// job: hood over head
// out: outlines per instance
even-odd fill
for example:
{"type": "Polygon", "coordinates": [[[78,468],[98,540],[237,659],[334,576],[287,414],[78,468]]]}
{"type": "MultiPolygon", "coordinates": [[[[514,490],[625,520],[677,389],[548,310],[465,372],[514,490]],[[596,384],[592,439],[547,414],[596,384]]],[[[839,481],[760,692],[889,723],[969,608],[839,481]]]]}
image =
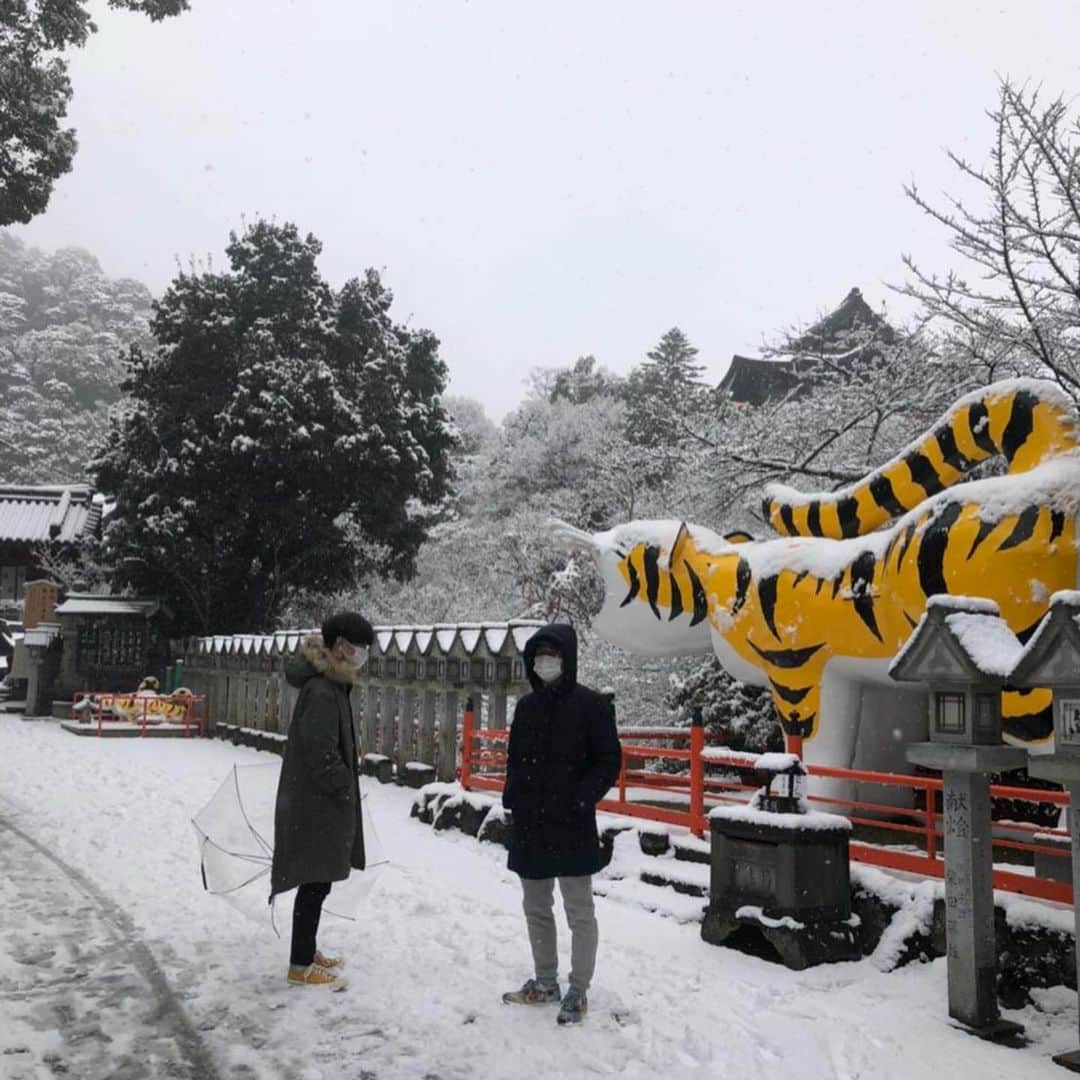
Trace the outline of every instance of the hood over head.
{"type": "Polygon", "coordinates": [[[348,687],[352,686],[356,680],[356,670],[353,665],[335,656],[326,648],[320,635],[311,635],[304,639],[297,653],[286,662],[285,669],[286,681],[293,687],[300,688],[312,678],[321,675],[332,681],[348,687]]]}
{"type": "Polygon", "coordinates": [[[541,628],[528,639],[523,650],[525,672],[532,688],[537,691],[553,688],[543,682],[535,673],[534,664],[538,646],[545,642],[557,648],[563,660],[563,675],[554,688],[563,689],[573,689],[577,683],[578,651],[578,641],[575,629],[567,623],[552,623],[541,628]]]}

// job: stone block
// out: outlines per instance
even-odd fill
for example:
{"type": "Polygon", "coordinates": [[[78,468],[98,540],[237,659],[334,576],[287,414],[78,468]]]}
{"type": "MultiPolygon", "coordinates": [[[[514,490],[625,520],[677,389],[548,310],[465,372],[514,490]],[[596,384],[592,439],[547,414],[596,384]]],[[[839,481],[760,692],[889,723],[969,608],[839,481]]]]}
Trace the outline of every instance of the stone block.
{"type": "Polygon", "coordinates": [[[405,786],[414,789],[419,789],[436,780],[435,766],[413,762],[408,762],[404,767],[402,771],[403,782],[405,786]]]}
{"type": "Polygon", "coordinates": [[[375,778],[378,782],[383,784],[392,783],[394,778],[393,762],[388,756],[377,754],[365,754],[362,763],[362,773],[375,778]]]}
{"type": "Polygon", "coordinates": [[[645,854],[651,856],[658,856],[666,854],[671,846],[671,838],[667,831],[639,829],[638,833],[640,850],[645,854]]]}
{"type": "Polygon", "coordinates": [[[710,902],[702,924],[701,938],[711,944],[731,944],[755,955],[775,958],[791,970],[801,970],[822,964],[861,959],[862,951],[856,939],[853,920],[826,920],[804,923],[789,917],[773,919],[756,910],[745,908],[734,909],[710,902]]]}
{"type": "Polygon", "coordinates": [[[437,832],[455,828],[469,836],[477,836],[485,818],[492,807],[473,802],[460,795],[450,798],[442,803],[434,817],[433,825],[437,832]]]}
{"type": "Polygon", "coordinates": [[[503,810],[501,806],[495,805],[484,819],[477,835],[480,841],[499,844],[508,848],[512,829],[512,821],[509,813],[503,810]]]}

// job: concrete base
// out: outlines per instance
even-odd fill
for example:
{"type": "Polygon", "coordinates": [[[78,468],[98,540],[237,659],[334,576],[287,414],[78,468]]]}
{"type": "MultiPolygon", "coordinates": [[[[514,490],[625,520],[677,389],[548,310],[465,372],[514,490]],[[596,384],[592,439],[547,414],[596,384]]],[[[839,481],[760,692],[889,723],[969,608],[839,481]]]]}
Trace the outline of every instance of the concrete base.
{"type": "Polygon", "coordinates": [[[981,1039],[1008,1046],[1018,1047],[1026,1044],[1025,1031],[1023,1026],[1014,1022],[1003,1019],[999,1019],[981,1027],[970,1027],[957,1022],[960,1029],[981,1039]]]}
{"type": "MultiPolygon", "coordinates": [[[[186,729],[181,725],[147,725],[145,732],[137,725],[123,724],[104,724],[100,737],[111,738],[189,738],[198,736],[198,727],[186,729]]],[[[97,724],[80,724],[76,722],[62,722],[60,726],[66,731],[79,736],[99,736],[97,724]]]]}
{"type": "Polygon", "coordinates": [[[372,776],[380,783],[386,784],[394,782],[393,762],[390,758],[379,755],[366,755],[362,760],[361,772],[365,775],[372,776]]]}
{"type": "Polygon", "coordinates": [[[1053,1056],[1052,1059],[1055,1063],[1072,1072],[1080,1073],[1080,1050],[1072,1051],[1053,1056]]]}
{"type": "Polygon", "coordinates": [[[737,914],[735,910],[710,904],[703,919],[701,935],[704,941],[717,945],[725,944],[735,933],[747,931],[774,950],[784,965],[792,970],[802,970],[821,964],[862,959],[862,954],[849,921],[829,921],[800,923],[792,919],[774,919],[764,915],[737,914]]]}
{"type": "Polygon", "coordinates": [[[967,773],[997,773],[1025,767],[1029,761],[1026,750],[1004,745],[975,745],[928,742],[914,744],[908,747],[906,753],[909,762],[936,770],[967,773]]]}

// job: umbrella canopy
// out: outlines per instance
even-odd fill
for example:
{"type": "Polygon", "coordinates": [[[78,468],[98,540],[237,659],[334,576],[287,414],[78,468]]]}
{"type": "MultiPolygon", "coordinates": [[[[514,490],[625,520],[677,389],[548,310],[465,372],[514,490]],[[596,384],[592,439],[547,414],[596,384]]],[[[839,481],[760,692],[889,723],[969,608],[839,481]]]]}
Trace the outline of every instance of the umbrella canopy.
{"type": "MultiPolygon", "coordinates": [[[[191,820],[198,838],[203,886],[209,892],[226,898],[268,892],[273,851],[274,815],[280,762],[255,765],[235,765],[210,800],[191,820]]],[[[388,862],[370,814],[369,801],[361,786],[360,794],[367,863],[366,871],[354,871],[347,881],[334,883],[332,893],[323,907],[325,912],[347,918],[356,918],[360,904],[369,891],[380,868],[388,862]]]]}

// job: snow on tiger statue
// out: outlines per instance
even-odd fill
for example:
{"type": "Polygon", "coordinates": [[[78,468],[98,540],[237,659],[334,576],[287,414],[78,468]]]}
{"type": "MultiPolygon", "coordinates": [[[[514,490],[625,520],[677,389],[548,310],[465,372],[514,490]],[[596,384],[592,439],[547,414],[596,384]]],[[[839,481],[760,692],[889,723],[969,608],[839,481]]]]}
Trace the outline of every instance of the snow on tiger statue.
{"type": "MultiPolygon", "coordinates": [[[[996,601],[1003,617],[1022,642],[1030,636],[1057,590],[1077,588],[1076,514],[1080,493],[1080,427],[1074,403],[1052,382],[1022,379],[996,383],[959,400],[936,425],[893,459],[853,485],[833,492],[809,494],[775,484],[766,489],[764,516],[783,538],[759,540],[674,521],[634,521],[594,535],[554,521],[550,530],[566,547],[587,551],[597,561],[605,583],[605,601],[593,626],[602,636],[634,653],[658,656],[714,652],[732,677],[770,689],[785,734],[801,736],[805,758],[812,763],[905,771],[904,746],[927,737],[925,694],[900,687],[887,677],[889,662],[904,645],[934,594],[981,596],[996,601]],[[1000,453],[1008,466],[1005,476],[964,481],[971,467],[1000,453]]],[[[1003,693],[1003,725],[1007,741],[1039,751],[1052,748],[1051,694],[1045,690],[1003,693]]]]}

